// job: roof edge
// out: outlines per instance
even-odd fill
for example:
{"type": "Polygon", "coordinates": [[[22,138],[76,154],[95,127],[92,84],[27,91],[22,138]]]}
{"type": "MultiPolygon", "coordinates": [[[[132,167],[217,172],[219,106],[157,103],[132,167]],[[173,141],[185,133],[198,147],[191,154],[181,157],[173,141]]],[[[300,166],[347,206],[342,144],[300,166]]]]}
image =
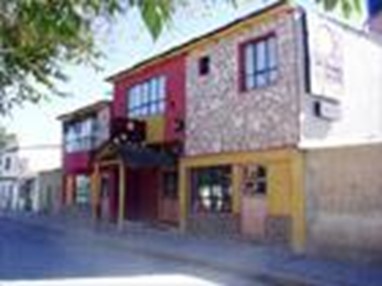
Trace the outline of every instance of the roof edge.
{"type": "Polygon", "coordinates": [[[99,100],[97,101],[92,103],[78,108],[74,110],[60,115],[55,118],[58,120],[63,121],[72,119],[83,114],[90,113],[93,111],[96,111],[111,104],[111,100],[99,100]]]}
{"type": "Polygon", "coordinates": [[[149,65],[153,62],[163,57],[167,57],[171,55],[185,51],[193,45],[197,44],[201,41],[230,29],[239,24],[250,19],[258,16],[265,13],[282,6],[291,7],[295,7],[293,4],[289,4],[287,0],[279,0],[273,4],[240,17],[216,29],[191,39],[183,43],[177,45],[173,47],[168,50],[158,54],[152,57],[142,61],[126,69],[124,69],[104,79],[108,82],[115,82],[128,73],[134,71],[134,70],[143,68],[149,65]]]}

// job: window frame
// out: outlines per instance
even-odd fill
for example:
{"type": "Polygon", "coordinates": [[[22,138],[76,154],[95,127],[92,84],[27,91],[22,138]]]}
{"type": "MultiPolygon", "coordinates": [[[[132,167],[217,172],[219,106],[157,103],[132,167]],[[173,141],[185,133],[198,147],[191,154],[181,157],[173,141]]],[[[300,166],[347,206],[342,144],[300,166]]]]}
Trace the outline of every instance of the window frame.
{"type": "Polygon", "coordinates": [[[5,171],[9,171],[11,170],[12,162],[11,156],[7,156],[5,159],[4,169],[5,171]]]}
{"type": "Polygon", "coordinates": [[[195,167],[190,170],[190,177],[189,177],[191,189],[191,197],[190,204],[191,212],[196,215],[199,214],[212,214],[216,215],[223,214],[230,214],[233,210],[233,166],[229,164],[227,165],[216,165],[205,167],[195,167]],[[219,195],[216,192],[217,188],[220,190],[219,195]],[[209,206],[204,203],[208,202],[209,206]]]}
{"type": "Polygon", "coordinates": [[[260,36],[241,43],[239,46],[239,71],[238,80],[239,92],[247,92],[253,90],[264,88],[271,86],[276,83],[279,77],[279,59],[280,59],[278,51],[278,37],[276,32],[273,31],[260,36]],[[266,57],[265,64],[265,68],[261,70],[258,70],[257,63],[257,46],[262,42],[266,44],[265,53],[266,57]],[[253,74],[249,75],[246,70],[247,66],[246,55],[246,50],[250,46],[254,49],[253,64],[253,74]],[[257,79],[259,75],[266,75],[266,80],[265,84],[259,86],[257,83],[257,79]],[[254,82],[253,87],[247,88],[247,77],[252,76],[254,82]],[[274,50],[275,48],[274,58],[270,57],[270,53],[272,38],[274,42],[274,50]]]}
{"type": "Polygon", "coordinates": [[[198,73],[201,77],[209,75],[211,70],[211,59],[209,55],[202,55],[198,60],[198,73]]]}
{"type": "Polygon", "coordinates": [[[126,93],[126,113],[128,117],[134,118],[149,117],[154,116],[161,115],[165,113],[166,106],[167,88],[167,79],[166,75],[156,75],[151,77],[147,78],[128,87],[126,93]],[[131,96],[134,96],[135,98],[131,100],[131,96]]]}

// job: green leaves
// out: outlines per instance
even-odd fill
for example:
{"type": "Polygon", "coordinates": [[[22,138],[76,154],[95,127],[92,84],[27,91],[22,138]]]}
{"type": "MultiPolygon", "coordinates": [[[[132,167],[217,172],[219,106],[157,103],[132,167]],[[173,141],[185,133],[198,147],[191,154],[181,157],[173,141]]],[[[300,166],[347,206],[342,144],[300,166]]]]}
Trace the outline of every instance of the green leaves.
{"type": "Polygon", "coordinates": [[[135,7],[139,9],[143,20],[153,37],[157,38],[163,30],[164,26],[171,16],[173,12],[175,0],[20,0],[16,1],[0,1],[0,113],[8,113],[15,104],[21,104],[26,101],[33,102],[38,102],[43,98],[54,95],[63,95],[55,87],[55,82],[64,80],[68,77],[61,70],[63,64],[68,62],[77,63],[84,62],[94,64],[100,54],[94,43],[94,32],[91,27],[94,21],[100,18],[112,19],[129,9],[135,7]]]}
{"type": "Polygon", "coordinates": [[[165,24],[169,19],[173,11],[173,5],[172,7],[173,2],[168,0],[155,0],[157,1],[149,0],[141,0],[136,2],[136,6],[137,5],[141,13],[142,18],[150,31],[154,38],[158,37],[162,31],[165,24]]]}
{"type": "Polygon", "coordinates": [[[361,0],[316,0],[317,3],[323,6],[323,8],[327,11],[332,11],[338,8],[339,7],[343,15],[347,18],[349,18],[352,14],[353,13],[361,13],[362,9],[361,0]]]}

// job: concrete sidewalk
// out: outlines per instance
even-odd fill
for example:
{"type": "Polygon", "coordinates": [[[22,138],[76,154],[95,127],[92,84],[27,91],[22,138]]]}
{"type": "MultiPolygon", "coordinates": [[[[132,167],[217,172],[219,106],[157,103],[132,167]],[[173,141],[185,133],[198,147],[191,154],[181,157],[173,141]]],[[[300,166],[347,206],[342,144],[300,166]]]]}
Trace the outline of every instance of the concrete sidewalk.
{"type": "Polygon", "coordinates": [[[8,215],[1,216],[17,223],[21,223],[63,232],[112,247],[119,247],[138,253],[168,259],[172,259],[187,263],[201,265],[223,271],[229,271],[270,281],[278,285],[382,285],[382,267],[372,266],[321,259],[295,255],[284,249],[242,242],[215,239],[199,238],[181,234],[175,231],[164,231],[131,225],[127,225],[123,231],[117,231],[115,227],[97,226],[86,220],[76,220],[63,216],[47,217],[36,215],[8,215]]]}

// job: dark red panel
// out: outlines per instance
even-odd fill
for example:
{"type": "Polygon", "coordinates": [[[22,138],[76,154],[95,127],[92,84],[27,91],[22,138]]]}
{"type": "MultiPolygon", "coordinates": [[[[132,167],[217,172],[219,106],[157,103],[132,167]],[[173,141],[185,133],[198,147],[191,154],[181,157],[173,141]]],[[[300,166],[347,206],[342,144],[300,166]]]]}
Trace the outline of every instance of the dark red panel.
{"type": "Polygon", "coordinates": [[[91,153],[89,152],[77,152],[73,153],[66,153],[63,155],[64,171],[65,174],[86,173],[90,172],[91,170],[90,162],[91,158],[91,153]]]}

